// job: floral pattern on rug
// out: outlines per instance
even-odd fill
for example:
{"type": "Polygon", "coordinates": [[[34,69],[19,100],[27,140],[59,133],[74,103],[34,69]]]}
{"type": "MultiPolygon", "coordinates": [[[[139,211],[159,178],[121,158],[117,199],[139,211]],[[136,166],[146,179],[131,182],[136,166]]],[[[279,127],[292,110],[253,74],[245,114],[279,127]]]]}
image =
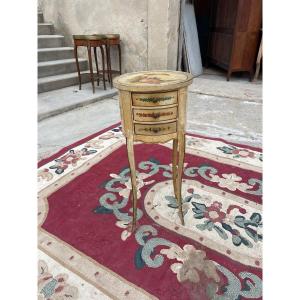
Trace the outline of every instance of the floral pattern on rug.
{"type": "Polygon", "coordinates": [[[71,286],[67,283],[68,279],[68,274],[59,274],[55,276],[48,271],[48,266],[44,260],[39,260],[38,265],[38,300],[63,300],[78,299],[78,290],[75,286],[71,286]]]}
{"type": "MultiPolygon", "coordinates": [[[[144,199],[145,210],[138,208],[137,218],[142,224],[135,233],[131,233],[132,210],[130,201],[131,185],[129,168],[120,167],[120,172],[114,170],[101,185],[106,191],[99,196],[99,203],[92,211],[93,215],[113,217],[115,226],[120,229],[119,234],[122,245],[134,241],[135,247],[131,263],[137,270],[157,269],[165,265],[177,281],[184,286],[188,283],[194,287],[206,290],[204,299],[219,300],[257,299],[262,297],[262,281],[253,269],[249,271],[247,266],[261,268],[262,217],[259,205],[249,203],[249,201],[229,193],[234,192],[241,196],[258,197],[262,195],[262,180],[258,177],[246,177],[237,171],[224,173],[218,167],[207,164],[185,164],[184,173],[185,178],[182,191],[184,216],[187,227],[183,229],[180,223],[176,201],[173,194],[171,181],[172,175],[171,165],[163,164],[153,157],[138,163],[137,181],[138,185],[138,199],[144,199]],[[243,265],[244,269],[238,272],[227,265],[221,264],[210,258],[210,251],[188,243],[178,244],[176,239],[164,238],[160,231],[161,226],[194,240],[212,250],[220,253],[243,265]],[[145,223],[146,213],[157,223],[145,223]],[[158,175],[165,177],[165,182],[153,178],[158,175]],[[202,182],[201,188],[194,183],[196,179],[202,182]],[[176,226],[171,228],[168,222],[176,226]],[[154,198],[160,193],[160,198],[154,198]]],[[[70,150],[60,157],[40,168],[38,172],[39,187],[42,189],[59,180],[62,174],[66,175],[106,151],[112,152],[124,143],[124,138],[118,126],[70,150]]],[[[204,152],[217,154],[221,157],[231,157],[236,163],[244,161],[255,166],[261,166],[261,156],[258,152],[241,148],[231,153],[223,147],[232,146],[223,142],[197,137],[187,137],[187,146],[204,152]]],[[[45,262],[41,261],[46,275],[41,274],[39,278],[39,299],[78,299],[78,291],[67,283],[67,276],[60,274],[55,277],[48,272],[45,262]],[[58,294],[64,290],[64,295],[58,294]]]]}
{"type": "MultiPolygon", "coordinates": [[[[223,290],[223,297],[227,297],[226,290],[235,294],[237,298],[247,292],[251,299],[251,293],[261,295],[261,280],[254,274],[248,274],[256,284],[249,290],[235,285],[236,280],[234,275],[228,270],[210,260],[205,259],[206,253],[202,250],[196,249],[191,245],[186,245],[182,248],[168,240],[158,237],[158,232],[152,225],[141,225],[134,236],[139,245],[137,248],[134,261],[136,268],[141,269],[145,267],[158,268],[163,264],[165,257],[169,259],[175,259],[179,262],[171,264],[170,268],[180,282],[188,281],[192,283],[200,282],[200,274],[204,275],[210,282],[207,286],[207,294],[211,294],[210,299],[224,299],[218,294],[223,290]],[[228,277],[228,286],[217,288],[220,280],[219,272],[228,277]],[[166,246],[170,248],[161,249],[160,254],[154,255],[157,246],[166,246]]],[[[243,245],[249,248],[253,248],[253,243],[261,242],[262,235],[250,227],[262,228],[261,215],[255,212],[247,218],[247,209],[235,203],[226,204],[223,209],[221,201],[214,201],[210,195],[201,195],[192,188],[188,188],[183,198],[184,212],[185,216],[189,210],[193,212],[193,219],[205,221],[196,225],[197,230],[207,231],[207,236],[211,236],[213,229],[218,239],[227,240],[231,235],[231,243],[236,247],[243,245]],[[248,238],[241,234],[239,230],[233,228],[232,223],[242,229],[248,238]],[[202,200],[204,203],[198,202],[202,200]]],[[[117,218],[116,225],[123,230],[120,236],[124,242],[132,235],[129,229],[131,220],[132,209],[125,213],[124,209],[128,204],[131,187],[129,168],[125,168],[118,174],[111,174],[111,179],[105,182],[104,187],[108,191],[99,198],[99,205],[93,211],[97,214],[112,214],[117,218]]],[[[171,167],[167,165],[162,165],[153,157],[148,161],[138,163],[139,170],[137,174],[138,182],[138,198],[142,197],[140,189],[155,182],[149,179],[160,171],[166,179],[171,177],[171,167]],[[147,170],[147,173],[141,171],[147,170]]],[[[175,217],[172,222],[178,223],[178,207],[174,196],[165,196],[167,207],[177,212],[175,213],[167,213],[175,217]]],[[[190,167],[185,169],[184,174],[193,176],[197,167],[190,167]]],[[[163,212],[165,208],[154,200],[153,205],[163,212]]],[[[137,219],[141,220],[143,216],[143,211],[138,208],[137,219]]],[[[188,228],[189,218],[185,218],[188,228]]],[[[160,194],[165,194],[160,189],[160,194]]],[[[249,184],[248,188],[253,188],[249,184]]],[[[219,246],[222,247],[222,241],[219,246]]],[[[256,247],[255,251],[259,251],[256,247]]]]}

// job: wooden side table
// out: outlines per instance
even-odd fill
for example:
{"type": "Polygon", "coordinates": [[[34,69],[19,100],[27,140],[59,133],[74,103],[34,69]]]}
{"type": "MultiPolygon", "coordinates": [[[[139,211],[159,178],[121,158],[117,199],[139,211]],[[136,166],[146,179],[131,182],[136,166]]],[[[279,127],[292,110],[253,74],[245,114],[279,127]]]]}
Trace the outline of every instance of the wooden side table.
{"type": "Polygon", "coordinates": [[[145,71],[125,74],[115,78],[114,84],[119,90],[119,96],[122,125],[122,129],[126,139],[128,157],[131,173],[133,208],[133,216],[131,230],[135,231],[137,223],[136,221],[137,215],[137,190],[136,171],[134,153],[134,141],[139,141],[147,143],[164,143],[173,139],[172,166],[174,192],[177,202],[179,210],[179,215],[182,225],[184,225],[184,218],[182,208],[181,186],[185,151],[185,134],[186,114],[187,88],[192,82],[192,75],[188,73],[173,71],[145,71]]]}
{"type": "Polygon", "coordinates": [[[88,57],[90,72],[90,77],[92,85],[93,91],[94,94],[95,92],[94,75],[93,69],[91,49],[93,48],[94,49],[94,53],[97,75],[97,85],[99,85],[99,81],[100,77],[97,56],[97,47],[99,47],[101,51],[102,61],[102,77],[104,89],[106,90],[105,75],[105,59],[103,46],[107,45],[106,44],[106,39],[105,35],[73,35],[74,47],[74,56],[75,56],[78,75],[79,81],[79,90],[81,90],[81,75],[79,66],[77,49],[80,45],[81,46],[87,47],[88,53],[88,57]]]}
{"type": "Polygon", "coordinates": [[[122,69],[121,58],[121,44],[120,35],[118,34],[104,34],[105,38],[106,38],[105,43],[106,54],[107,62],[107,67],[108,79],[112,88],[113,86],[112,73],[116,71],[112,70],[111,63],[111,58],[110,53],[111,47],[116,46],[118,49],[119,67],[119,71],[117,71],[121,76],[122,69]]]}

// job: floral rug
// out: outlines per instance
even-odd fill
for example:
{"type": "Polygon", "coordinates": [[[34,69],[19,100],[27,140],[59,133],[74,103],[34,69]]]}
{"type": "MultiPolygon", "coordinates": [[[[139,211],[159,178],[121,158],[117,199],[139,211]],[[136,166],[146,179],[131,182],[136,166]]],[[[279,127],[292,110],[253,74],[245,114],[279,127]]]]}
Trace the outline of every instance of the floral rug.
{"type": "Polygon", "coordinates": [[[132,235],[127,229],[132,216],[131,197],[131,185],[124,138],[118,124],[107,129],[67,147],[55,155],[40,162],[38,171],[39,269],[38,287],[40,299],[202,299],[222,300],[262,299],[262,154],[260,149],[231,143],[218,139],[207,138],[188,134],[186,138],[186,152],[182,191],[185,226],[181,225],[172,186],[171,143],[160,145],[135,144],[135,151],[138,174],[138,230],[132,235]]]}

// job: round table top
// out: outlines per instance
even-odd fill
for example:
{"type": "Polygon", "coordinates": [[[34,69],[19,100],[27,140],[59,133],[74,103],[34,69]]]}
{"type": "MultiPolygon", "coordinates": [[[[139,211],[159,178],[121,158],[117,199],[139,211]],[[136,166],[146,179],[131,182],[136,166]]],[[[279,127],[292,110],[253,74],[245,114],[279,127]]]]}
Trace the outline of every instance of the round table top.
{"type": "Polygon", "coordinates": [[[147,71],[128,73],[119,76],[114,79],[114,86],[120,90],[140,92],[148,92],[165,91],[177,89],[184,87],[192,83],[193,76],[189,73],[178,71],[163,71],[147,71]]]}

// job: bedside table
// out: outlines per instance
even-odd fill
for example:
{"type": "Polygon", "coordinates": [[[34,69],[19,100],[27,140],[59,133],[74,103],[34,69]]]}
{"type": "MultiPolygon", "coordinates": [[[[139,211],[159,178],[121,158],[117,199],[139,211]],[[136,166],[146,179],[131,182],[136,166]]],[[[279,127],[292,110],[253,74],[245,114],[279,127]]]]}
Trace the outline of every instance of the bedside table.
{"type": "Polygon", "coordinates": [[[176,71],[145,71],[143,72],[128,73],[114,79],[114,85],[119,91],[119,100],[121,115],[123,133],[126,139],[128,157],[131,174],[133,206],[133,216],[131,229],[133,232],[136,228],[137,203],[136,172],[134,153],[134,141],[138,141],[151,144],[154,143],[164,143],[173,139],[172,164],[172,172],[174,191],[179,210],[179,215],[182,225],[184,225],[184,218],[182,208],[181,188],[185,149],[185,134],[186,114],[187,88],[192,82],[192,74],[176,71]]]}

